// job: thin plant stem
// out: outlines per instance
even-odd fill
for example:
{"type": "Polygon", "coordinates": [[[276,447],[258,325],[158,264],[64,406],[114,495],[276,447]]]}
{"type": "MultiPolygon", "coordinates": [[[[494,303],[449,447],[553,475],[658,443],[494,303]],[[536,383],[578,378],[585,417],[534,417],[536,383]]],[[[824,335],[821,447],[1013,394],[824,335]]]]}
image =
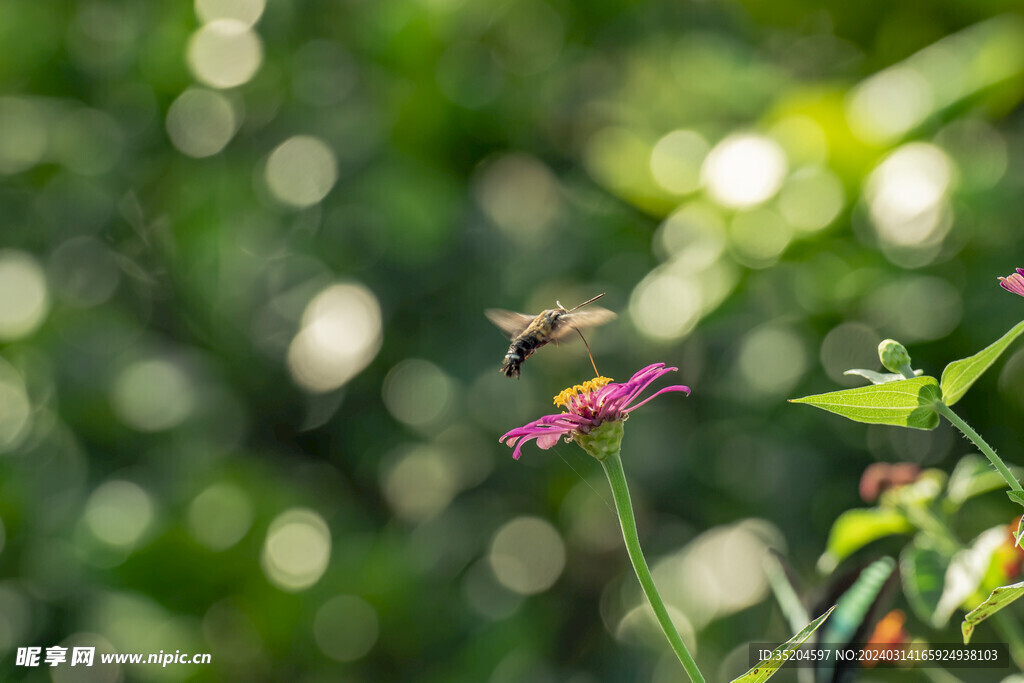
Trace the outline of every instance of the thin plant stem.
{"type": "Polygon", "coordinates": [[[1001,611],[992,616],[994,626],[1001,636],[1007,641],[1010,651],[1011,658],[1018,668],[1024,669],[1024,633],[1021,626],[1013,616],[1005,611],[1001,611]]]}
{"type": "Polygon", "coordinates": [[[600,460],[608,478],[623,534],[627,552],[644,593],[668,641],[693,683],[705,683],[705,679],[699,670],[693,658],[672,622],[666,607],[657,589],[641,549],[630,497],[619,453],[615,453],[600,460]]]}
{"type": "Polygon", "coordinates": [[[1012,490],[1024,493],[1024,488],[1012,473],[1004,462],[979,434],[957,415],[945,404],[937,400],[933,409],[948,420],[979,448],[978,449],[987,457],[1012,490]]]}

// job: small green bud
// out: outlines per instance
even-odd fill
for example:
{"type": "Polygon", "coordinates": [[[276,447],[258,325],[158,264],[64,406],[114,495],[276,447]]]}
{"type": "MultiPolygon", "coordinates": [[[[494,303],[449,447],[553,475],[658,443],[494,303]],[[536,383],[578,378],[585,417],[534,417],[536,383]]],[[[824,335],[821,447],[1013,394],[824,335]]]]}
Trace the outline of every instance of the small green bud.
{"type": "Polygon", "coordinates": [[[879,357],[883,366],[891,372],[900,373],[909,368],[911,360],[910,356],[905,347],[897,341],[890,339],[886,339],[879,344],[878,351],[879,357]]]}
{"type": "Polygon", "coordinates": [[[589,455],[601,461],[610,455],[620,452],[621,443],[624,432],[624,420],[614,420],[602,424],[585,435],[579,431],[574,433],[573,438],[589,455]]]}

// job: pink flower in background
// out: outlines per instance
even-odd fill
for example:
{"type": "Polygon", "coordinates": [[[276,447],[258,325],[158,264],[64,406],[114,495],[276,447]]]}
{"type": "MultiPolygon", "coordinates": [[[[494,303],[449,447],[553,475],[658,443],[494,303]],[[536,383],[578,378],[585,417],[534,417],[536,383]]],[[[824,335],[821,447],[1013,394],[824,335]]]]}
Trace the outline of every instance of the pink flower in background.
{"type": "Polygon", "coordinates": [[[616,383],[606,377],[598,377],[565,390],[554,398],[555,405],[567,408],[569,412],[545,416],[506,433],[498,440],[514,448],[513,458],[519,459],[523,444],[535,438],[539,447],[546,450],[555,445],[560,437],[568,439],[587,435],[605,423],[625,421],[631,411],[643,405],[658,395],[668,392],[682,392],[689,395],[690,389],[682,384],[662,388],[639,402],[634,403],[648,386],[664,375],[678,369],[674,367],[665,367],[665,363],[655,363],[635,373],[631,379],[624,383],[616,383]]]}
{"type": "Polygon", "coordinates": [[[1000,282],[1000,286],[1007,290],[1020,296],[1024,296],[1024,268],[1017,268],[1016,272],[1006,277],[999,277],[1000,282]]]}

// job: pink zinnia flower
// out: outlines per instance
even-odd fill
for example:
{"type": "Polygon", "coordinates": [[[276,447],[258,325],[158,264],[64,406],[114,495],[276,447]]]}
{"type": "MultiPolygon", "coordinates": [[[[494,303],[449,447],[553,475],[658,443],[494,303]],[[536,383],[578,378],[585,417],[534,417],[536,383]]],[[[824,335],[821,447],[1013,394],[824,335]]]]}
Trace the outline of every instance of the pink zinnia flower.
{"type": "MultiPolygon", "coordinates": [[[[624,383],[615,383],[607,377],[598,377],[562,391],[554,400],[555,405],[567,408],[569,412],[547,415],[506,433],[498,440],[514,448],[513,458],[519,459],[523,444],[535,438],[539,447],[546,450],[555,445],[560,437],[565,437],[567,441],[587,436],[606,423],[623,422],[633,410],[643,405],[658,395],[674,391],[689,394],[691,389],[682,385],[674,385],[660,389],[641,401],[634,403],[641,393],[653,382],[669,372],[676,371],[676,367],[665,367],[665,363],[657,363],[648,366],[634,374],[630,380],[624,383]]],[[[591,455],[595,455],[587,446],[581,443],[591,455]]]]}
{"type": "Polygon", "coordinates": [[[1024,268],[1017,268],[1016,272],[1006,277],[999,277],[1000,282],[1000,286],[1007,290],[1020,296],[1024,296],[1024,268]]]}

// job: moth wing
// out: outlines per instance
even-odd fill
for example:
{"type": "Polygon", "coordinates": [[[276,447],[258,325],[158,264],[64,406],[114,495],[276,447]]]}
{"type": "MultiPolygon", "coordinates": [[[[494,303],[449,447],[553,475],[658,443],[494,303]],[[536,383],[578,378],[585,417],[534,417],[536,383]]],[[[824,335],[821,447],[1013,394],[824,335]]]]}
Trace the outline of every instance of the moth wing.
{"type": "Polygon", "coordinates": [[[574,328],[579,329],[603,325],[617,318],[617,314],[610,310],[595,306],[568,314],[562,320],[562,326],[553,334],[553,339],[559,340],[573,333],[574,328]]]}
{"type": "Polygon", "coordinates": [[[509,339],[513,339],[523,332],[534,321],[534,316],[530,316],[525,314],[501,309],[487,309],[485,312],[486,317],[504,333],[509,339]]]}

